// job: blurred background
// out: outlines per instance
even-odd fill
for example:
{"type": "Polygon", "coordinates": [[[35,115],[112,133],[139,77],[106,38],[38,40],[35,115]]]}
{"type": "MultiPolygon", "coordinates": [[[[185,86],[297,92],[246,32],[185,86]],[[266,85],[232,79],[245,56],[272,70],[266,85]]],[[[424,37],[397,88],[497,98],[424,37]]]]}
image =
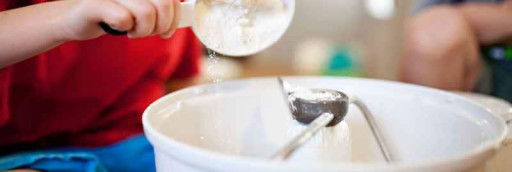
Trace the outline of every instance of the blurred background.
{"type": "Polygon", "coordinates": [[[403,26],[406,18],[414,7],[416,0],[320,0],[316,1],[306,0],[296,0],[296,13],[291,25],[286,33],[275,45],[261,53],[248,57],[228,57],[218,56],[217,60],[208,59],[208,55],[203,59],[202,74],[195,79],[184,81],[170,81],[169,86],[171,91],[193,84],[211,82],[212,78],[229,79],[250,77],[284,75],[317,75],[352,76],[394,80],[398,79],[398,68],[401,56],[401,46],[403,31],[403,26]]]}

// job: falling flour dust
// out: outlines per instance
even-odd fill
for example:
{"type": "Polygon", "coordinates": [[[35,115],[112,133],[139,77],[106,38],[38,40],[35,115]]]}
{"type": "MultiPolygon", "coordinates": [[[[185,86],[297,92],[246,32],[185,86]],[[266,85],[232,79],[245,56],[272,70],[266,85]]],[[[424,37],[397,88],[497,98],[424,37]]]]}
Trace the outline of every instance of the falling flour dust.
{"type": "Polygon", "coordinates": [[[218,64],[220,59],[221,58],[217,57],[216,52],[210,49],[207,50],[208,56],[208,61],[207,74],[209,78],[213,83],[217,83],[222,81],[222,77],[220,77],[219,71],[220,70],[215,68],[219,66],[216,64],[218,64]]]}

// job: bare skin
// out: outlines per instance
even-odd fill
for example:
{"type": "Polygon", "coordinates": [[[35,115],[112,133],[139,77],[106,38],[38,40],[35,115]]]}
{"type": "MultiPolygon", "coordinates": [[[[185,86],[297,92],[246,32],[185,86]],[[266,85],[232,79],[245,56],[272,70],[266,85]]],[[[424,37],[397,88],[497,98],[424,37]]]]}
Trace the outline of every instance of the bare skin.
{"type": "Polygon", "coordinates": [[[31,57],[55,47],[67,41],[93,39],[105,34],[98,25],[102,21],[119,30],[128,31],[128,37],[133,38],[137,38],[150,36],[159,34],[162,38],[170,38],[178,26],[180,14],[179,13],[179,0],[65,0],[39,4],[11,10],[0,12],[0,68],[7,66],[31,57]]]}
{"type": "Polygon", "coordinates": [[[400,77],[402,81],[448,90],[455,90],[470,91],[474,89],[480,76],[482,65],[481,58],[479,52],[479,46],[506,41],[512,37],[512,6],[510,0],[504,4],[470,4],[453,7],[454,6],[439,6],[430,8],[413,17],[407,22],[406,29],[406,34],[404,44],[404,58],[401,65],[400,77]]]}

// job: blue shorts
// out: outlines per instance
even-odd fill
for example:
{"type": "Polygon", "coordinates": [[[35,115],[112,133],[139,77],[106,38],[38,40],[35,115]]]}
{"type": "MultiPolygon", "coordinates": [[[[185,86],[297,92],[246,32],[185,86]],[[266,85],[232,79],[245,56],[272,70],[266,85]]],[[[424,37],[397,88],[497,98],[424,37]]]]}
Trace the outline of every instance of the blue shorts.
{"type": "Polygon", "coordinates": [[[95,148],[66,148],[46,150],[26,152],[8,155],[0,158],[0,171],[15,169],[32,169],[51,172],[138,172],[154,172],[155,168],[153,147],[150,145],[145,136],[141,135],[129,138],[113,145],[95,148]]]}

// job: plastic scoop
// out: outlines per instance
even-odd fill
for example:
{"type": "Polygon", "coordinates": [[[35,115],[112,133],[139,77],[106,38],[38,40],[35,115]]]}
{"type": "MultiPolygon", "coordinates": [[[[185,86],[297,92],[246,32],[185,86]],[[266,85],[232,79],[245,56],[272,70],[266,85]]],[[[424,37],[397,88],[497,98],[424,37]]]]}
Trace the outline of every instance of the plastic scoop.
{"type": "MultiPolygon", "coordinates": [[[[259,52],[269,47],[279,40],[287,29],[293,17],[295,8],[295,0],[267,0],[263,1],[249,0],[189,0],[180,3],[181,15],[180,23],[178,28],[182,28],[191,27],[195,34],[206,47],[218,53],[229,56],[248,56],[259,52]],[[241,48],[235,48],[219,46],[220,41],[218,37],[208,38],[204,35],[213,35],[214,33],[206,34],[214,29],[213,28],[199,27],[205,23],[197,22],[209,17],[219,17],[227,23],[213,23],[221,32],[233,27],[228,23],[239,23],[248,29],[237,31],[229,34],[244,34],[241,32],[255,32],[250,34],[255,35],[253,39],[259,39],[264,38],[271,41],[258,42],[251,40],[226,40],[232,45],[252,47],[247,49],[241,48]],[[283,26],[273,30],[264,29],[269,26],[263,24],[267,21],[256,19],[256,15],[267,15],[267,19],[276,13],[272,12],[276,5],[284,8],[286,15],[286,21],[277,23],[283,26]],[[246,17],[241,19],[240,16],[236,16],[224,11],[213,16],[211,13],[216,12],[210,7],[228,4],[233,13],[238,13],[240,12],[247,13],[246,17]],[[252,43],[257,45],[243,45],[252,43]],[[245,4],[251,4],[250,6],[245,4]],[[251,10],[256,12],[251,12],[251,10]]],[[[126,35],[127,32],[113,29],[103,22],[99,24],[104,31],[112,35],[126,35]]],[[[211,21],[218,21],[214,19],[211,21]]]]}
{"type": "Polygon", "coordinates": [[[296,120],[309,126],[305,130],[289,142],[274,155],[272,157],[273,160],[280,161],[286,160],[293,152],[312,138],[320,130],[325,127],[334,126],[343,120],[347,113],[349,103],[353,103],[360,108],[372,131],[378,144],[383,156],[387,162],[391,162],[391,155],[388,149],[371,113],[364,103],[355,98],[350,98],[342,92],[328,89],[310,89],[302,88],[289,91],[287,89],[287,84],[279,77],[278,79],[282,93],[289,105],[292,114],[296,120]]]}

